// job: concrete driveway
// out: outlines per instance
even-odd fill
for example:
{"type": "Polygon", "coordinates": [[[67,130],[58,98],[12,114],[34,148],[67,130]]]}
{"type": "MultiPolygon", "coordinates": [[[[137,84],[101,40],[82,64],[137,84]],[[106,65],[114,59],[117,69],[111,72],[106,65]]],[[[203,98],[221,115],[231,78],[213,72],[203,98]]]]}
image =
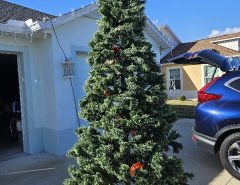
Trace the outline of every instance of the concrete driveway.
{"type": "MultiPolygon", "coordinates": [[[[64,157],[57,157],[44,153],[35,155],[29,155],[19,156],[13,159],[6,161],[0,163],[0,184],[3,185],[61,185],[64,179],[68,178],[67,169],[69,165],[75,162],[64,157]]],[[[194,124],[194,120],[188,119],[182,119],[175,123],[174,128],[178,130],[183,137],[179,140],[183,143],[184,149],[179,155],[184,161],[184,166],[187,171],[193,172],[195,176],[193,180],[188,184],[192,185],[239,185],[240,182],[232,178],[223,168],[219,160],[219,156],[215,156],[197,147],[191,140],[191,130],[194,124]]]]}
{"type": "Polygon", "coordinates": [[[192,141],[191,136],[192,128],[194,125],[194,120],[190,119],[181,119],[174,124],[174,129],[176,129],[182,136],[179,140],[183,145],[184,148],[179,155],[183,160],[184,162],[184,167],[186,171],[194,173],[195,176],[194,179],[188,184],[193,185],[240,185],[239,181],[235,179],[223,169],[219,156],[220,155],[214,155],[207,152],[195,145],[192,141]]]}

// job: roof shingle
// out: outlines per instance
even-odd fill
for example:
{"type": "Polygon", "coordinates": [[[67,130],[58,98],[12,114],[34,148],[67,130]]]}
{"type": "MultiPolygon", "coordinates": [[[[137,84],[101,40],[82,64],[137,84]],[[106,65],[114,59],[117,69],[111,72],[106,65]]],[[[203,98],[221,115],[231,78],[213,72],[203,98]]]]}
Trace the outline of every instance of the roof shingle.
{"type": "Polygon", "coordinates": [[[169,63],[168,59],[176,57],[182,54],[189,52],[195,52],[206,49],[214,49],[218,51],[221,54],[225,56],[229,56],[240,55],[240,52],[212,43],[214,41],[220,40],[229,39],[240,37],[240,32],[237,33],[229,34],[215,37],[199,40],[192,42],[182,43],[180,44],[176,47],[162,59],[161,60],[161,64],[164,64],[169,63]]]}
{"type": "Polygon", "coordinates": [[[0,0],[0,23],[5,23],[9,20],[12,19],[20,21],[25,21],[29,19],[31,19],[34,21],[41,20],[45,17],[47,17],[54,18],[55,16],[45,13],[40,12],[26,7],[11,3],[4,0],[0,0]]]}

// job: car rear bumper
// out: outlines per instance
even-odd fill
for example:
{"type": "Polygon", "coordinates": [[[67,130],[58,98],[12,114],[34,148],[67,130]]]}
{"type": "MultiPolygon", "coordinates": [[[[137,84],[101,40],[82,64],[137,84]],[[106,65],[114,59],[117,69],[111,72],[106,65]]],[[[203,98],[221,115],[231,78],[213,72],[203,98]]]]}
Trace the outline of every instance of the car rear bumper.
{"type": "Polygon", "coordinates": [[[205,135],[198,132],[193,128],[192,139],[194,142],[195,143],[204,149],[213,154],[215,154],[215,149],[216,139],[205,135]]]}

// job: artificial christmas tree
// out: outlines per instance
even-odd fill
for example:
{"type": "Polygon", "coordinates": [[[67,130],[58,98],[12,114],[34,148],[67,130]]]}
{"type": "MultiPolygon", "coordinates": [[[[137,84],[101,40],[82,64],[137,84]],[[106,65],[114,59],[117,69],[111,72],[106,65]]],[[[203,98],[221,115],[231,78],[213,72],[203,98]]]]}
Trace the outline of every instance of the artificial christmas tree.
{"type": "Polygon", "coordinates": [[[77,165],[69,168],[70,178],[63,183],[66,185],[105,185],[124,184],[128,185],[132,184],[139,185],[182,185],[187,184],[188,179],[191,175],[183,171],[181,160],[174,156],[170,155],[170,148],[174,152],[178,152],[182,145],[175,141],[180,135],[172,130],[172,122],[175,121],[175,116],[169,109],[165,102],[166,98],[164,80],[161,74],[160,69],[155,60],[155,55],[151,50],[151,44],[145,41],[143,32],[145,25],[145,21],[144,8],[145,0],[99,0],[99,12],[103,15],[99,22],[99,29],[90,44],[91,50],[88,61],[91,67],[90,76],[85,85],[86,95],[80,104],[81,110],[80,114],[82,118],[88,121],[90,127],[81,127],[76,131],[80,139],[69,152],[69,156],[77,159],[77,165]]]}

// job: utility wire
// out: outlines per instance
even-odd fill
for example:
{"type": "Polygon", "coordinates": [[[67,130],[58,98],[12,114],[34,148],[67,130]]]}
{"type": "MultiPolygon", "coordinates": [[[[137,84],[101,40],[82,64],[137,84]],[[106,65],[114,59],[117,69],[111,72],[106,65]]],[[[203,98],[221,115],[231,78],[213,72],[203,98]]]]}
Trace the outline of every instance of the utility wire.
{"type": "MultiPolygon", "coordinates": [[[[74,101],[75,112],[77,117],[78,123],[79,128],[81,126],[80,121],[80,119],[78,115],[78,110],[76,102],[76,96],[74,90],[72,79],[72,77],[70,77],[70,86],[71,84],[72,93],[74,101]]],[[[62,52],[64,56],[66,61],[68,61],[68,59],[64,50],[61,45],[59,41],[59,39],[54,26],[51,19],[49,19],[50,22],[53,30],[54,32],[54,34],[56,38],[58,45],[62,52]]]]}

